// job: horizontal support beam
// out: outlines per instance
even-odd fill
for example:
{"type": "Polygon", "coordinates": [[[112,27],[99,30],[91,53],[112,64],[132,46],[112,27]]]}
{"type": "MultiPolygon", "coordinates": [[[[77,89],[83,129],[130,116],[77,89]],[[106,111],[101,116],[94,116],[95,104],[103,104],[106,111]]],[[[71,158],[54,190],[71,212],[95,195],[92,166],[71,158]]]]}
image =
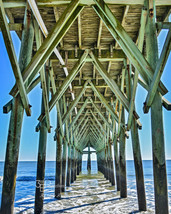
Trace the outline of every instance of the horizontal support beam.
{"type": "MultiPolygon", "coordinates": [[[[19,23],[9,23],[8,26],[10,31],[22,31],[23,29],[23,24],[19,23]]],[[[0,30],[1,32],[1,28],[0,26],[0,30]]]]}
{"type": "MultiPolygon", "coordinates": [[[[72,1],[70,0],[37,0],[37,3],[39,7],[51,7],[65,5],[69,4],[72,1]]],[[[116,4],[121,5],[119,4],[126,5],[144,5],[144,0],[106,0],[104,1],[108,4],[116,4]]],[[[5,9],[6,8],[14,8],[25,7],[26,5],[26,4],[25,0],[16,0],[18,1],[10,0],[3,0],[5,9]]],[[[166,5],[167,6],[171,5],[171,4],[170,0],[156,0],[155,3],[156,6],[162,6],[166,5]]],[[[80,4],[87,5],[91,5],[95,4],[93,0],[80,0],[80,4]]]]}
{"type": "MultiPolygon", "coordinates": [[[[153,70],[145,58],[136,45],[117,19],[108,6],[103,0],[94,0],[96,4],[96,6],[92,6],[98,15],[104,22],[104,23],[112,35],[129,59],[134,66],[146,82],[147,84],[148,78],[152,81],[154,71],[153,70]]],[[[161,81],[160,81],[158,89],[162,95],[166,94],[168,91],[161,81]]]]}
{"type": "MultiPolygon", "coordinates": [[[[110,50],[104,50],[102,49],[100,53],[100,57],[99,58],[99,53],[97,49],[95,49],[94,51],[93,49],[93,53],[99,60],[99,61],[103,62],[104,61],[123,61],[126,57],[126,56],[122,50],[117,50],[113,49],[113,51],[111,54],[110,50]]],[[[78,49],[77,52],[74,50],[61,50],[60,53],[63,59],[64,57],[65,59],[65,54],[67,51],[67,61],[70,62],[79,60],[80,56],[83,54],[84,50],[82,50],[78,49]]],[[[52,62],[56,62],[60,61],[55,57],[55,54],[52,54],[50,58],[50,59],[52,62]]],[[[87,57],[86,62],[92,62],[92,61],[91,57],[87,57]]]]}
{"type": "MultiPolygon", "coordinates": [[[[50,56],[54,50],[54,49],[59,43],[74,21],[83,8],[84,7],[78,6],[79,2],[78,0],[74,0],[65,10],[56,24],[51,33],[49,33],[47,38],[46,38],[41,46],[34,56],[29,64],[26,68],[23,73],[23,79],[24,83],[26,83],[28,79],[33,78],[35,77],[50,56]]],[[[12,96],[16,96],[18,91],[15,85],[11,91],[10,93],[12,96]]]]}
{"type": "Polygon", "coordinates": [[[6,17],[5,11],[3,5],[2,0],[0,0],[0,24],[2,32],[2,33],[7,51],[10,61],[15,78],[16,82],[16,86],[20,94],[21,100],[25,110],[27,116],[31,116],[31,111],[27,95],[23,80],[19,65],[15,52],[15,50],[13,44],[6,17]]]}

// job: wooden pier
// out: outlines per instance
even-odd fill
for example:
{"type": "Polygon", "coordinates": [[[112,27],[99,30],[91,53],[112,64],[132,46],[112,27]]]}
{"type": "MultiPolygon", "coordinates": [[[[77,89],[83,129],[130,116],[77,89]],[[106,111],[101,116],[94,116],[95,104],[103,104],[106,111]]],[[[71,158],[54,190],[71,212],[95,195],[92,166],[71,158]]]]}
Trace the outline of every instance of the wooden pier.
{"type": "Polygon", "coordinates": [[[163,108],[171,111],[171,103],[163,97],[168,91],[161,79],[171,48],[171,24],[168,19],[171,12],[171,0],[165,0],[51,0],[15,0],[0,0],[0,28],[16,81],[10,92],[12,99],[2,108],[5,114],[10,113],[10,118],[4,172],[1,206],[0,214],[14,214],[14,204],[18,158],[20,150],[20,139],[25,110],[26,116],[31,116],[31,103],[29,103],[28,94],[40,83],[42,94],[42,102],[41,111],[35,131],[39,133],[39,147],[37,157],[37,173],[35,189],[35,214],[43,213],[44,187],[47,136],[52,130],[50,116],[53,107],[57,112],[54,140],[56,144],[56,168],[54,194],[54,198],[61,199],[61,193],[66,191],[66,187],[75,181],[81,171],[83,154],[88,154],[88,162],[87,169],[91,170],[91,147],[96,151],[98,169],[120,192],[120,198],[127,198],[126,156],[126,140],[131,137],[135,169],[137,192],[139,211],[147,211],[142,159],[139,135],[143,126],[136,110],[135,98],[138,85],[142,86],[147,92],[146,100],[142,100],[144,113],[151,111],[151,124],[154,180],[155,210],[156,214],[168,214],[168,198],[163,119],[163,108]],[[21,41],[21,48],[18,62],[16,56],[10,32],[15,31],[21,41]],[[159,58],[158,51],[157,37],[162,29],[169,29],[159,58]],[[88,147],[88,152],[83,150],[88,147]]]}

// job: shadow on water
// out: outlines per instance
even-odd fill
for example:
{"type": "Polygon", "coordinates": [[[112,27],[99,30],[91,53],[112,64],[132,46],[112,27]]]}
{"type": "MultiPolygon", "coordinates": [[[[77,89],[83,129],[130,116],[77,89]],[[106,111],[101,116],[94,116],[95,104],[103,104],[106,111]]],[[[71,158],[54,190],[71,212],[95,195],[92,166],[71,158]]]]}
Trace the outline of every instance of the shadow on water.
{"type": "Polygon", "coordinates": [[[103,203],[108,202],[115,201],[120,199],[120,197],[117,198],[106,200],[96,202],[85,204],[84,204],[77,206],[67,208],[59,210],[53,211],[45,211],[45,213],[62,213],[66,211],[74,209],[83,207],[88,206],[90,206],[103,203]]]}

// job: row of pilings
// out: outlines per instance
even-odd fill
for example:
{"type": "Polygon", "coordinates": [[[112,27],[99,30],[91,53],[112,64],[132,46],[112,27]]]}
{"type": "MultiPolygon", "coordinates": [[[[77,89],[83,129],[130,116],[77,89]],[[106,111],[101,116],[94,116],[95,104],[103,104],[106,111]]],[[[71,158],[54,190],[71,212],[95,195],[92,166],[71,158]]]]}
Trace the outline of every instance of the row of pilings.
{"type": "MultiPolygon", "coordinates": [[[[24,110],[19,93],[13,100],[10,119],[5,163],[1,205],[1,213],[6,214],[13,213],[14,204],[17,168],[20,144],[20,140],[24,110]]],[[[158,90],[153,101],[151,108],[152,134],[153,164],[154,177],[155,207],[157,213],[168,214],[168,209],[167,180],[164,144],[163,119],[162,114],[162,104],[161,97],[158,90]]],[[[61,198],[61,192],[65,191],[65,187],[70,185],[75,180],[81,169],[81,152],[75,145],[75,141],[73,137],[69,137],[67,131],[68,128],[66,124],[64,134],[60,127],[59,110],[58,112],[56,135],[56,164],[55,187],[55,197],[59,199],[61,198]],[[66,171],[66,166],[68,166],[66,171]]],[[[48,132],[45,120],[40,123],[40,131],[37,168],[37,177],[35,201],[35,213],[43,213],[43,203],[44,195],[42,189],[42,185],[44,188],[45,166],[46,156],[47,134],[48,132]]],[[[113,141],[114,149],[115,169],[117,189],[120,193],[120,197],[127,197],[126,165],[125,150],[125,145],[126,141],[125,136],[125,129],[121,128],[119,136],[114,136],[113,141]]],[[[141,153],[138,132],[137,124],[134,118],[133,119],[131,129],[131,134],[134,160],[136,179],[137,194],[138,198],[139,210],[146,210],[146,202],[143,171],[141,153]]],[[[30,9],[26,8],[23,30],[21,43],[21,47],[19,59],[19,65],[22,73],[31,60],[33,47],[34,35],[34,28],[30,9]]],[[[147,7],[148,14],[149,13],[146,26],[146,59],[155,71],[158,58],[157,39],[156,34],[155,13],[153,13],[153,9],[147,7]]],[[[99,169],[114,186],[115,181],[114,176],[112,152],[111,151],[111,143],[107,142],[105,149],[98,151],[97,156],[98,165],[99,169]]],[[[66,110],[66,106],[61,99],[59,104],[62,116],[66,110]]],[[[122,112],[121,122],[125,125],[124,112],[124,108],[121,108],[122,112]]],[[[42,112],[44,112],[44,102],[42,96],[42,112]]],[[[46,82],[49,82],[49,76],[47,71],[46,76],[46,82]]],[[[127,86],[128,91],[131,84],[128,84],[127,86]]],[[[47,92],[49,92],[48,85],[47,86],[47,92]]],[[[129,94],[126,96],[130,99],[129,94]]]]}

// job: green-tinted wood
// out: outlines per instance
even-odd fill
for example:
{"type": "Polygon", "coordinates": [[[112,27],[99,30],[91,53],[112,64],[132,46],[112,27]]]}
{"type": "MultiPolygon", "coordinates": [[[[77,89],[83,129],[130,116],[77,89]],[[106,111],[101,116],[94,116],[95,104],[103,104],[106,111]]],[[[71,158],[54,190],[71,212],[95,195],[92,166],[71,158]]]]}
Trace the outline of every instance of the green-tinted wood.
{"type": "MultiPolygon", "coordinates": [[[[152,140],[153,162],[153,167],[154,181],[155,203],[155,212],[158,214],[162,213],[163,214],[167,214],[169,213],[168,208],[168,198],[167,181],[166,168],[164,138],[163,123],[163,119],[162,104],[161,97],[157,91],[151,107],[151,114],[152,136],[152,140]]],[[[156,12],[155,5],[152,5],[152,8],[148,8],[148,14],[146,30],[146,47],[147,59],[150,64],[155,71],[157,63],[158,57],[158,49],[156,33],[156,27],[155,23],[156,17],[156,12]],[[151,12],[151,10],[153,15],[152,17],[151,12]]],[[[147,5],[149,5],[149,0],[147,0],[147,5]]]]}
{"type": "MultiPolygon", "coordinates": [[[[24,110],[22,102],[19,95],[13,100],[13,104],[11,112],[9,128],[8,134],[6,154],[4,170],[2,193],[1,204],[1,212],[4,213],[13,213],[14,201],[15,194],[16,178],[19,151],[21,131],[22,127],[23,116],[24,110]]],[[[20,71],[23,71],[30,61],[31,59],[34,34],[33,24],[32,19],[30,21],[30,14],[31,12],[27,7],[25,13],[24,27],[22,36],[20,54],[19,59],[19,63],[20,71]]]]}

